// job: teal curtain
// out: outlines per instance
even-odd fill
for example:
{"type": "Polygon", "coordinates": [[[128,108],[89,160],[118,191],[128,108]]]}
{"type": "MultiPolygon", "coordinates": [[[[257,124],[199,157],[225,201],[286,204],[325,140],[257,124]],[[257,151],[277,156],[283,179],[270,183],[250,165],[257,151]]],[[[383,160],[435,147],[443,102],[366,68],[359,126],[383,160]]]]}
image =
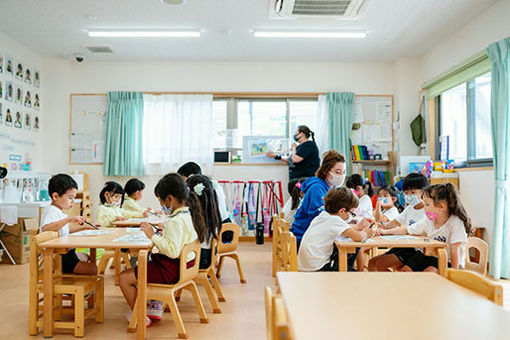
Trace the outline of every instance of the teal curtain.
{"type": "Polygon", "coordinates": [[[510,278],[510,154],[510,117],[509,113],[510,101],[510,89],[509,85],[510,73],[510,39],[506,38],[488,46],[487,50],[491,63],[491,117],[495,182],[496,186],[493,234],[490,253],[490,274],[497,278],[510,278]]]}
{"type": "Polygon", "coordinates": [[[353,121],[354,103],[355,94],[351,92],[341,92],[339,93],[327,93],[326,97],[328,109],[330,125],[329,142],[331,148],[336,150],[344,155],[346,159],[346,164],[347,174],[350,175],[351,171],[351,134],[353,121]]]}
{"type": "Polygon", "coordinates": [[[108,92],[108,106],[106,124],[104,171],[104,175],[109,176],[142,176],[144,172],[142,139],[143,131],[143,94],[140,92],[108,92]]]}

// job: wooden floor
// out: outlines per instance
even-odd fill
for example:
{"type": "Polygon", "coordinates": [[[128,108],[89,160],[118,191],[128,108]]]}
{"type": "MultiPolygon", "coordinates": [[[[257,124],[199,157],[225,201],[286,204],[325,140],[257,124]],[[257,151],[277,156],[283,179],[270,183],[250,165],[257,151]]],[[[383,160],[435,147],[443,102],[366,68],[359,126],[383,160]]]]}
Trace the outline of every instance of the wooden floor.
{"type": "MultiPolygon", "coordinates": [[[[265,286],[275,286],[271,274],[271,244],[266,242],[263,246],[247,243],[241,243],[239,251],[248,284],[240,284],[234,262],[229,259],[225,259],[224,272],[220,280],[227,301],[220,304],[222,314],[213,314],[207,299],[202,298],[210,320],[210,324],[200,324],[190,295],[185,292],[179,304],[186,327],[191,339],[247,339],[265,339],[265,318],[263,290],[265,286]]],[[[8,265],[0,265],[0,297],[1,339],[30,339],[43,338],[41,334],[37,337],[27,336],[28,290],[29,264],[16,266],[8,265]]],[[[105,290],[105,323],[97,324],[92,320],[87,321],[85,329],[85,338],[114,340],[119,339],[136,339],[135,335],[126,332],[127,323],[126,318],[128,308],[118,287],[114,286],[112,274],[107,272],[105,290]]],[[[162,321],[151,326],[148,330],[148,339],[177,339],[176,332],[170,313],[165,313],[162,321]]],[[[504,308],[510,311],[510,280],[502,280],[498,282],[504,286],[504,308]]],[[[59,330],[53,339],[73,339],[72,332],[59,330]]],[[[204,291],[201,296],[205,297],[204,291]]]]}
{"type": "MultiPolygon", "coordinates": [[[[222,339],[226,340],[253,339],[265,339],[266,334],[265,323],[264,287],[270,285],[274,287],[274,282],[271,276],[271,244],[266,242],[263,246],[249,243],[241,243],[239,251],[247,284],[240,283],[234,261],[226,258],[220,281],[227,302],[220,302],[221,314],[214,314],[203,290],[199,288],[209,319],[209,324],[201,324],[189,292],[184,292],[179,306],[185,325],[191,339],[222,339]]],[[[37,337],[30,337],[27,332],[29,264],[13,266],[9,265],[0,265],[0,311],[1,339],[43,339],[41,332],[37,337]]],[[[126,316],[128,308],[118,286],[113,286],[113,276],[107,272],[105,287],[105,323],[97,324],[91,319],[86,322],[85,331],[85,339],[104,339],[108,340],[125,339],[136,339],[136,334],[126,333],[127,323],[126,316]]],[[[177,334],[170,313],[165,313],[161,322],[153,324],[148,330],[148,339],[177,339],[177,334]]],[[[73,339],[72,332],[59,329],[53,339],[73,339]]]]}

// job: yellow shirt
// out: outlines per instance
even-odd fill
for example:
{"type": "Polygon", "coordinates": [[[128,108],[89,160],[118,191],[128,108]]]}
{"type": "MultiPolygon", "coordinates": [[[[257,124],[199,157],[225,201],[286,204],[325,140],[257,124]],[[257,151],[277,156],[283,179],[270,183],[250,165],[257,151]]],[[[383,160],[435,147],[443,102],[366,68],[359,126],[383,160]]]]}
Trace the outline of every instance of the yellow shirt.
{"type": "Polygon", "coordinates": [[[128,196],[125,196],[124,201],[122,205],[122,209],[135,213],[142,215],[139,217],[143,217],[143,215],[146,209],[142,208],[134,199],[128,196]]]}
{"type": "MultiPolygon", "coordinates": [[[[159,250],[159,252],[171,258],[178,258],[184,246],[185,245],[194,241],[198,238],[194,227],[188,207],[182,207],[172,212],[168,220],[164,225],[163,231],[161,236],[155,234],[151,239],[159,250]]],[[[196,255],[191,253],[187,261],[193,260],[196,255]]]]}
{"type": "Polygon", "coordinates": [[[98,209],[96,216],[96,223],[100,224],[103,227],[114,227],[113,223],[116,219],[116,217],[134,218],[138,218],[143,217],[143,214],[139,214],[117,207],[106,204],[101,204],[98,209]]]}

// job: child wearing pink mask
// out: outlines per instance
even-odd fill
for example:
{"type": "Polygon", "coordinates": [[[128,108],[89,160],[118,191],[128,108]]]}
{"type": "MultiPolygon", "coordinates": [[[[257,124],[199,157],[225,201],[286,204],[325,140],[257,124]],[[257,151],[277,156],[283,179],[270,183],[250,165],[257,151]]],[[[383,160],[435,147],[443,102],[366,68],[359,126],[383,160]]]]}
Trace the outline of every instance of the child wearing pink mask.
{"type": "MultiPolygon", "coordinates": [[[[465,248],[467,241],[467,235],[471,233],[471,221],[460,201],[459,197],[456,190],[452,184],[448,183],[446,184],[432,185],[425,188],[422,195],[423,202],[425,206],[425,211],[427,218],[410,226],[403,226],[391,229],[378,229],[379,235],[402,235],[409,234],[426,236],[435,240],[446,243],[448,252],[449,266],[456,269],[463,267],[465,262],[465,248]]],[[[424,254],[419,250],[415,250],[414,254],[406,259],[399,271],[416,271],[437,272],[438,260],[436,256],[428,256],[424,254]]]]}

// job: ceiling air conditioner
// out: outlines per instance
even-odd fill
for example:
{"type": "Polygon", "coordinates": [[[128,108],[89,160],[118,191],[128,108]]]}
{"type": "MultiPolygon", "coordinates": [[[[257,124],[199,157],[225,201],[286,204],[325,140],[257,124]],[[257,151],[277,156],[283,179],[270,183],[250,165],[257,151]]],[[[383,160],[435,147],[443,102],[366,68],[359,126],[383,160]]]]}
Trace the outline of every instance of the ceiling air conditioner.
{"type": "Polygon", "coordinates": [[[289,19],[298,18],[317,18],[315,17],[342,19],[351,19],[355,18],[360,14],[368,0],[270,0],[270,18],[285,18],[289,19]]]}

